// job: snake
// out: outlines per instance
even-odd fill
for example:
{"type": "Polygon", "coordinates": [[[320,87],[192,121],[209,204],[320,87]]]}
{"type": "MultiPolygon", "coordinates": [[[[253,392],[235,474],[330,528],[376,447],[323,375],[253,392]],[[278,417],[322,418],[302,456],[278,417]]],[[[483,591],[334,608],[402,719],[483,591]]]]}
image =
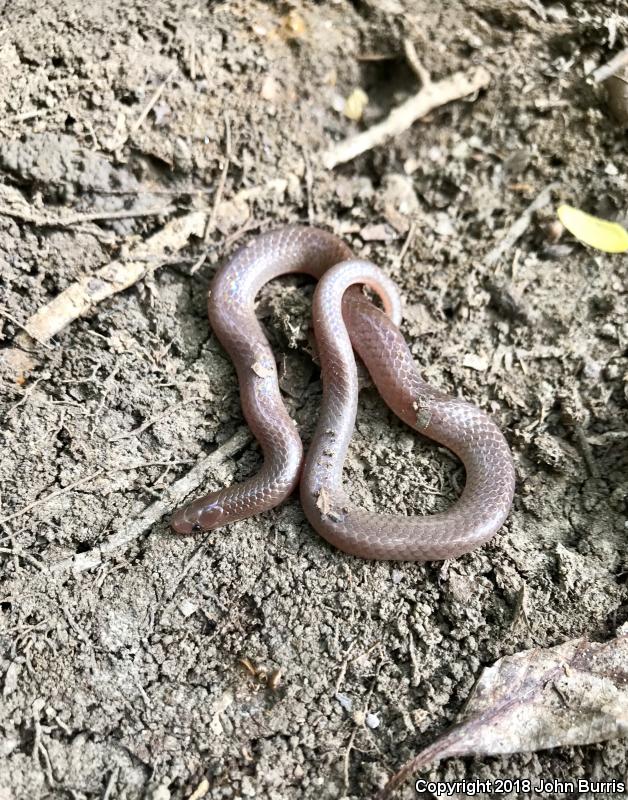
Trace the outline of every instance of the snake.
{"type": "Polygon", "coordinates": [[[515,471],[509,445],[495,422],[481,408],[429,385],[422,377],[400,330],[402,302],[394,282],[372,262],[356,258],[346,243],[332,233],[310,226],[292,225],[262,233],[240,249],[216,271],[207,300],[210,326],[234,364],[237,373],[243,414],[263,453],[262,467],[245,481],[208,493],[174,512],[169,524],[178,535],[210,531],[278,506],[300,485],[300,502],[311,526],[334,547],[354,556],[371,559],[425,562],[459,557],[485,543],[501,528],[509,513],[515,492],[515,471]],[[459,498],[447,510],[425,515],[397,515],[370,511],[356,506],[343,483],[343,469],[357,415],[359,386],[355,352],[360,357],[385,403],[409,427],[453,452],[465,466],[465,486],[459,498]],[[320,415],[306,457],[297,428],[281,397],[275,357],[255,313],[255,298],[264,284],[287,273],[305,273],[318,280],[311,310],[323,385],[320,415]],[[380,298],[383,309],[365,294],[364,286],[380,298]]]}

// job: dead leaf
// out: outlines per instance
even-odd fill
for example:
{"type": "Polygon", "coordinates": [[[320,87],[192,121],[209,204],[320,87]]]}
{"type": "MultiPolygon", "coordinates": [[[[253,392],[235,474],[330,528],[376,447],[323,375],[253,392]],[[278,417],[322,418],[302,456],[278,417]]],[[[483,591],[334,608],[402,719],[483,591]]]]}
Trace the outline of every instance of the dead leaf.
{"type": "Polygon", "coordinates": [[[321,516],[326,516],[330,514],[331,508],[331,499],[330,494],[326,488],[322,487],[319,491],[316,503],[317,507],[321,512],[321,516]]]}
{"type": "Polygon", "coordinates": [[[619,630],[620,636],[606,643],[591,642],[584,639],[575,639],[550,649],[533,649],[500,659],[491,667],[484,670],[466,707],[465,719],[422,751],[397,772],[378,796],[378,800],[383,800],[412,773],[426,764],[455,756],[490,755],[533,751],[562,746],[583,745],[628,735],[628,623],[619,630]]]}

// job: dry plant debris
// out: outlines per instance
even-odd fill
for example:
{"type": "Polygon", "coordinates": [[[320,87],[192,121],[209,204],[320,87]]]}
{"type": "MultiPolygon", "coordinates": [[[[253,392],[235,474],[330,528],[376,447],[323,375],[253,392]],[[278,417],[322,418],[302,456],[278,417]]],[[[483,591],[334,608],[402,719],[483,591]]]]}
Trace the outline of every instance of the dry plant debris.
{"type": "Polygon", "coordinates": [[[571,234],[581,242],[603,252],[612,253],[621,253],[628,250],[628,233],[622,225],[593,216],[569,205],[563,204],[558,208],[557,213],[561,223],[571,234]]]}
{"type": "Polygon", "coordinates": [[[628,735],[628,625],[624,625],[618,637],[605,643],[576,639],[549,649],[532,649],[499,659],[493,666],[484,670],[467,704],[464,721],[422,751],[398,771],[379,795],[378,800],[383,800],[412,773],[428,763],[456,756],[491,755],[533,751],[561,746],[588,744],[628,735]]]}
{"type": "Polygon", "coordinates": [[[48,341],[73,321],[86,313],[95,305],[117,293],[125,290],[142,278],[148,272],[158,267],[168,254],[182,249],[192,235],[202,236],[206,217],[203,211],[194,211],[182,217],[174,218],[155,234],[129,250],[128,258],[124,260],[114,260],[93,274],[81,278],[30,317],[24,325],[26,332],[38,342],[48,341]]]}
{"type": "Polygon", "coordinates": [[[51,566],[51,572],[58,573],[71,569],[78,572],[96,567],[110,555],[124,551],[130,544],[152,528],[154,524],[168,514],[202,486],[211,473],[214,477],[220,473],[220,468],[224,461],[233,456],[250,442],[251,436],[247,429],[242,428],[214,451],[199,461],[188,473],[171,485],[163,497],[146,507],[141,514],[131,519],[121,520],[115,527],[117,532],[102,543],[89,551],[62,559],[51,566]]]}
{"type": "Polygon", "coordinates": [[[552,191],[556,188],[558,184],[552,183],[541,191],[533,201],[529,204],[521,215],[515,220],[506,233],[491,250],[485,258],[485,263],[490,266],[495,265],[504,254],[512,250],[515,244],[525,232],[529,226],[536,213],[550,203],[552,191]]]}
{"type": "Polygon", "coordinates": [[[383,121],[327,150],[323,155],[323,163],[328,169],[332,169],[339,164],[344,163],[377,146],[408,129],[413,123],[433,110],[450,102],[475,93],[489,84],[491,74],[483,67],[478,67],[466,72],[457,72],[440,81],[435,82],[427,81],[417,93],[400,105],[394,108],[383,121]]]}

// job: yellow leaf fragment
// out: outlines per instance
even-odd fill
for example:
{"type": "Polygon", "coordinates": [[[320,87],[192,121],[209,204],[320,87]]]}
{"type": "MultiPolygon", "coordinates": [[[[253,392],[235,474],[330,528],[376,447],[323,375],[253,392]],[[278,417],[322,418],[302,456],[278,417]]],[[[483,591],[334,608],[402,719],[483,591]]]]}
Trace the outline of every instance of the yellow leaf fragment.
{"type": "Polygon", "coordinates": [[[357,122],[362,116],[365,108],[368,102],[368,95],[360,88],[355,88],[346,100],[343,111],[346,117],[357,122]]]}
{"type": "Polygon", "coordinates": [[[306,33],[306,25],[304,20],[298,12],[294,8],[280,20],[280,35],[284,40],[288,40],[300,38],[306,33]]]}
{"type": "Polygon", "coordinates": [[[561,222],[568,231],[581,242],[601,251],[611,253],[620,253],[628,250],[628,232],[618,223],[608,221],[588,214],[574,207],[563,204],[558,208],[557,213],[561,222]]]}

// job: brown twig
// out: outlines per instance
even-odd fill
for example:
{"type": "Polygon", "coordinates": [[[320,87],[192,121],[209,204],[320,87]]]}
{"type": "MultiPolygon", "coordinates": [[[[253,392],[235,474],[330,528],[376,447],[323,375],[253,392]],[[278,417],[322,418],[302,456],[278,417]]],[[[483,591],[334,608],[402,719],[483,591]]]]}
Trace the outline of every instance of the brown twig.
{"type": "Polygon", "coordinates": [[[99,470],[61,489],[52,492],[44,497],[30,503],[21,509],[1,519],[0,518],[0,525],[23,515],[37,506],[48,502],[52,499],[67,493],[81,485],[90,481],[101,475],[104,470],[99,470]]]}
{"type": "Polygon", "coordinates": [[[170,407],[165,411],[150,418],[137,427],[129,431],[125,431],[115,435],[108,440],[110,443],[121,440],[134,437],[142,433],[156,423],[167,417],[175,411],[180,409],[188,403],[195,402],[203,399],[199,397],[191,397],[176,404],[170,407]]]}
{"type": "Polygon", "coordinates": [[[66,218],[61,217],[56,224],[62,226],[73,225],[78,223],[105,220],[113,220],[139,218],[150,216],[165,216],[172,213],[177,209],[170,205],[142,210],[143,209],[132,209],[116,211],[111,211],[79,213],[70,216],[66,218]]]}
{"type": "Polygon", "coordinates": [[[132,209],[116,211],[104,211],[68,214],[64,215],[53,212],[48,209],[38,210],[29,205],[21,193],[12,187],[4,185],[0,187],[0,196],[6,204],[0,204],[0,214],[21,220],[38,226],[65,227],[83,223],[104,220],[126,219],[170,214],[175,210],[175,206],[169,205],[146,209],[132,209]]]}
{"type": "Polygon", "coordinates": [[[4,206],[0,206],[0,214],[15,218],[41,226],[60,227],[65,227],[77,224],[102,220],[128,219],[142,217],[168,215],[176,209],[172,206],[165,206],[143,210],[132,210],[101,212],[93,212],[70,215],[66,217],[54,215],[30,214],[4,206]]]}
{"type": "Polygon", "coordinates": [[[302,151],[305,167],[305,178],[308,213],[308,220],[310,225],[314,225],[315,218],[314,197],[314,183],[311,162],[305,146],[303,146],[302,151]]]}
{"type": "Polygon", "coordinates": [[[166,86],[177,71],[176,65],[156,89],[134,125],[131,127],[131,134],[137,132],[142,126],[148,115],[159,99],[166,86]]]}
{"type": "Polygon", "coordinates": [[[0,553],[2,554],[9,555],[17,559],[21,558],[35,567],[39,570],[45,569],[39,561],[29,554],[23,551],[12,548],[0,547],[0,553]]]}
{"type": "Polygon", "coordinates": [[[6,124],[7,123],[26,121],[33,118],[46,115],[55,110],[56,109],[33,109],[29,111],[19,113],[5,118],[2,122],[6,124]]]}
{"type": "Polygon", "coordinates": [[[212,208],[206,223],[203,236],[202,253],[190,270],[190,274],[194,274],[201,268],[205,261],[207,256],[207,249],[210,235],[213,230],[219,206],[221,202],[226,182],[227,175],[231,161],[232,155],[231,129],[228,115],[225,111],[224,117],[225,133],[225,151],[221,173],[216,191],[212,208]]]}
{"type": "Polygon", "coordinates": [[[51,566],[51,571],[57,573],[69,569],[80,571],[96,567],[109,555],[117,551],[122,551],[147,531],[157,522],[179,505],[190,495],[196,492],[201,485],[205,483],[208,473],[220,480],[220,468],[223,462],[246,446],[252,437],[248,429],[242,428],[212,453],[201,460],[182,478],[171,485],[161,497],[145,509],[139,516],[121,521],[119,531],[98,546],[89,551],[75,555],[57,562],[51,566]]]}
{"type": "Polygon", "coordinates": [[[148,115],[159,99],[165,88],[171,79],[177,71],[178,67],[175,66],[171,71],[155,90],[137,120],[131,127],[128,133],[113,140],[108,149],[112,150],[117,150],[125,144],[129,137],[138,132],[144,123],[148,115]]]}
{"type": "Polygon", "coordinates": [[[209,782],[205,777],[198,785],[194,792],[189,796],[188,800],[201,800],[209,792],[210,786],[209,782]]]}
{"type": "Polygon", "coordinates": [[[448,103],[474,93],[487,86],[490,81],[490,74],[485,68],[480,66],[466,73],[458,72],[442,80],[424,85],[419,92],[392,110],[386,119],[363,132],[343,141],[323,153],[323,163],[329,169],[348,161],[408,129],[413,123],[433,110],[448,103]]]}
{"type": "Polygon", "coordinates": [[[484,260],[488,266],[492,266],[496,264],[501,256],[506,252],[510,250],[527,229],[531,222],[536,211],[548,205],[551,200],[551,192],[559,185],[556,183],[551,183],[540,192],[533,202],[529,204],[522,214],[517,218],[500,241],[489,252],[484,260]]]}
{"type": "Polygon", "coordinates": [[[116,786],[119,771],[119,767],[117,766],[111,770],[102,800],[107,800],[111,797],[116,786]]]}
{"type": "Polygon", "coordinates": [[[414,239],[416,232],[416,224],[413,220],[410,224],[410,226],[404,242],[397,258],[397,267],[401,267],[408,250],[414,239]]]}
{"type": "Polygon", "coordinates": [[[86,313],[95,305],[136,283],[150,270],[154,269],[156,265],[149,266],[148,259],[154,256],[166,258],[165,252],[178,251],[184,247],[192,235],[201,236],[206,217],[204,211],[194,211],[182,217],[172,219],[158,232],[133,248],[126,260],[114,260],[92,274],[85,276],[73,284],[28,319],[24,326],[29,336],[37,341],[45,342],[57,334],[73,321],[86,313]]]}
{"type": "MultiPolygon", "coordinates": [[[[359,729],[356,722],[343,757],[343,774],[345,791],[349,788],[349,764],[351,751],[354,749],[354,744],[357,733],[359,729]]],[[[366,713],[373,693],[379,679],[379,675],[384,662],[384,657],[380,656],[374,677],[364,702],[364,708],[366,713]]]]}
{"type": "Polygon", "coordinates": [[[345,677],[347,668],[351,660],[350,657],[351,653],[355,646],[356,642],[354,639],[349,645],[345,653],[345,656],[341,665],[335,686],[335,690],[334,694],[338,694],[345,677]]]}

